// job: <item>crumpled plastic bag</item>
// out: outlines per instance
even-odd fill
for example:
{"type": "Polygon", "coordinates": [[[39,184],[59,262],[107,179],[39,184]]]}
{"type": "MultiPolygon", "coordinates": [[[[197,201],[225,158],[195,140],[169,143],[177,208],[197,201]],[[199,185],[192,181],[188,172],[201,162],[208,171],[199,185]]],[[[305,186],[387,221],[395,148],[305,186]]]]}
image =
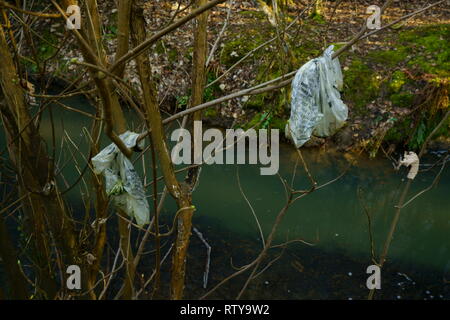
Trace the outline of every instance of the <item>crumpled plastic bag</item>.
{"type": "Polygon", "coordinates": [[[332,45],[326,49],[321,57],[310,60],[298,70],[292,83],[291,106],[291,114],[286,129],[287,136],[292,139],[298,149],[309,140],[312,134],[321,137],[326,137],[334,134],[337,130],[343,126],[348,117],[348,109],[341,99],[339,91],[343,88],[343,78],[339,61],[338,59],[332,59],[334,46],[332,45]]]}
{"type": "MultiPolygon", "coordinates": [[[[111,198],[114,205],[128,214],[132,218],[134,217],[138,225],[142,226],[149,223],[150,212],[148,203],[145,196],[145,192],[140,178],[136,172],[131,162],[120,150],[113,142],[91,159],[93,166],[93,171],[97,174],[101,174],[105,177],[106,191],[111,198]]],[[[136,148],[142,150],[143,146],[143,141],[137,143],[138,133],[127,131],[119,136],[126,146],[131,149],[136,148]]]]}
{"type": "Polygon", "coordinates": [[[410,166],[410,169],[408,173],[407,178],[413,180],[416,176],[418,172],[419,168],[420,161],[418,156],[416,153],[412,152],[405,152],[404,155],[403,159],[399,162],[399,167],[403,165],[403,166],[407,167],[410,166]]]}

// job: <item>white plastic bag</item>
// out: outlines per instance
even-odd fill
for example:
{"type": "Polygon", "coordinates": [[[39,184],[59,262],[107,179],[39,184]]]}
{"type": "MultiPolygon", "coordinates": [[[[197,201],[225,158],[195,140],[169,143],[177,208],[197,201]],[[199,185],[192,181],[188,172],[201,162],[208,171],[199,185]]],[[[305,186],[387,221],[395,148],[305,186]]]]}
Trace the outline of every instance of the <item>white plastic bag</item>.
{"type": "Polygon", "coordinates": [[[309,61],[298,70],[292,83],[291,108],[291,114],[286,130],[287,134],[294,142],[296,147],[300,147],[309,140],[312,134],[321,137],[330,136],[343,126],[348,116],[348,108],[341,100],[339,91],[343,86],[343,79],[340,64],[338,59],[332,59],[333,50],[334,46],[330,46],[324,52],[323,56],[309,61]]]}
{"type": "MultiPolygon", "coordinates": [[[[150,212],[148,203],[145,197],[145,192],[142,183],[131,162],[118,148],[113,142],[105,148],[94,157],[92,159],[93,169],[96,174],[102,174],[105,178],[106,190],[107,194],[111,197],[114,205],[127,213],[132,218],[134,217],[138,225],[142,226],[149,223],[150,212]]],[[[120,138],[128,148],[132,149],[136,147],[142,150],[143,146],[143,142],[137,143],[138,134],[133,132],[128,131],[119,136],[120,138]]]]}
{"type": "Polygon", "coordinates": [[[410,169],[407,176],[408,179],[412,180],[415,178],[417,174],[419,169],[420,161],[417,154],[413,152],[406,152],[405,150],[403,159],[401,159],[399,163],[399,167],[403,165],[403,166],[410,167],[410,169]]]}

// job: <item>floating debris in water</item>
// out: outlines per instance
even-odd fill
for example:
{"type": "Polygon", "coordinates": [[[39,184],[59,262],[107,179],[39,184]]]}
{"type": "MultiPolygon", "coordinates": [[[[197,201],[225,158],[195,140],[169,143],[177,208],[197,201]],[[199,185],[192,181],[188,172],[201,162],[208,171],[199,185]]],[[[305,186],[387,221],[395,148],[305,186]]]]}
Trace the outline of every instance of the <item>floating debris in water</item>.
{"type": "Polygon", "coordinates": [[[265,281],[264,284],[267,285],[269,284],[269,281],[265,281]]]}
{"type": "Polygon", "coordinates": [[[440,157],[449,152],[447,151],[449,150],[433,150],[435,151],[430,151],[429,153],[437,156],[440,157]]]}
{"type": "Polygon", "coordinates": [[[348,299],[349,300],[353,300],[350,296],[348,299]]]}
{"type": "Polygon", "coordinates": [[[348,276],[352,276],[352,272],[348,272],[348,276]]]}
{"type": "MultiPolygon", "coordinates": [[[[413,280],[404,273],[397,272],[397,274],[405,278],[406,280],[411,281],[413,280]]],[[[414,282],[413,282],[414,284],[416,283],[414,282]]]]}
{"type": "Polygon", "coordinates": [[[335,236],[338,237],[340,235],[336,233],[335,236]]]}
{"type": "Polygon", "coordinates": [[[431,292],[427,290],[425,293],[429,295],[431,294],[431,292]]]}
{"type": "Polygon", "coordinates": [[[401,299],[401,296],[399,295],[398,294],[397,299],[401,299]]]}

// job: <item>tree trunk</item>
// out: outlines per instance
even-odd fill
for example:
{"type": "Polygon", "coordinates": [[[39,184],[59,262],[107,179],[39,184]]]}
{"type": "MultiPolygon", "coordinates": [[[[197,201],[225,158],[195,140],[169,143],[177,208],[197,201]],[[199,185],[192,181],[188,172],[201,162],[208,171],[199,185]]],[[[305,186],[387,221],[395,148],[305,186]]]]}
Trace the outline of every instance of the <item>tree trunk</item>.
{"type": "Polygon", "coordinates": [[[72,221],[66,217],[66,210],[55,181],[53,159],[48,157],[45,145],[31,117],[20,85],[21,81],[13,62],[2,26],[0,26],[0,55],[2,59],[0,66],[0,85],[4,96],[5,104],[0,104],[2,119],[4,124],[10,158],[15,167],[18,179],[18,186],[22,200],[24,211],[29,218],[28,228],[34,239],[33,243],[36,247],[30,251],[34,254],[37,265],[39,284],[42,288],[46,298],[55,298],[57,287],[53,277],[55,272],[52,268],[52,250],[61,250],[62,268],[68,264],[79,263],[79,250],[72,221]],[[54,239],[55,243],[51,243],[50,239],[54,239]],[[48,236],[51,231],[52,237],[48,236]]]}
{"type": "MultiPolygon", "coordinates": [[[[106,78],[96,69],[90,68],[91,75],[97,87],[102,106],[103,116],[106,123],[105,128],[106,134],[111,138],[124,133],[127,129],[126,121],[121,108],[117,94],[112,81],[110,77],[106,78]]],[[[94,65],[105,68],[107,64],[106,56],[102,42],[101,20],[96,1],[87,1],[87,18],[82,21],[86,21],[80,31],[87,30],[84,37],[84,32],[80,32],[81,36],[78,39],[84,57],[87,62],[94,65]],[[84,46],[84,40],[88,43],[89,47],[84,46]]],[[[131,299],[133,295],[133,285],[135,273],[134,258],[129,239],[128,224],[125,220],[118,217],[119,230],[120,236],[120,244],[126,263],[125,284],[121,291],[121,298],[126,299],[131,299]]],[[[117,60],[125,52],[128,47],[129,30],[127,33],[127,27],[121,22],[120,52],[116,56],[117,60]]],[[[102,254],[106,236],[103,232],[98,239],[96,248],[97,254],[102,254]]],[[[103,191],[97,185],[97,198],[100,202],[97,208],[102,208],[104,204],[102,199],[104,199],[103,191]]],[[[96,275],[94,274],[96,270],[91,267],[90,278],[90,284],[92,287],[96,275]]],[[[130,4],[126,1],[121,0],[121,5],[125,8],[130,4]]],[[[67,0],[63,3],[67,6],[75,2],[72,0],[67,0]]],[[[127,215],[118,209],[118,214],[123,217],[127,215]]],[[[97,214],[97,219],[101,219],[103,211],[97,214]]],[[[123,20],[127,13],[120,13],[123,20]]],[[[101,260],[101,256],[96,257],[97,261],[101,260]]]]}

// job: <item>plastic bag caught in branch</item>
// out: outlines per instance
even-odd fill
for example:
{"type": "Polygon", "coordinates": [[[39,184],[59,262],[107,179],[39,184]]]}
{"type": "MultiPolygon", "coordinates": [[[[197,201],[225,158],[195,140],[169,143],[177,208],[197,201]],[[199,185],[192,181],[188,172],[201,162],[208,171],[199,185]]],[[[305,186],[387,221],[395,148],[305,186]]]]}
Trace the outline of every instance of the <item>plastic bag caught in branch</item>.
{"type": "Polygon", "coordinates": [[[292,83],[291,110],[291,115],[286,130],[287,134],[294,142],[296,147],[300,147],[309,140],[312,134],[321,137],[326,137],[334,134],[337,130],[343,126],[348,116],[348,108],[341,100],[339,91],[343,86],[343,78],[339,61],[338,59],[332,59],[333,50],[334,46],[330,46],[324,52],[323,56],[309,61],[299,69],[292,83]]]}
{"type": "Polygon", "coordinates": [[[410,169],[408,173],[407,178],[413,180],[416,176],[418,172],[419,168],[420,161],[416,153],[412,152],[405,152],[404,155],[403,159],[399,162],[399,166],[406,166],[406,167],[410,166],[410,169]]]}
{"type": "MultiPolygon", "coordinates": [[[[148,202],[145,197],[145,192],[140,178],[134,168],[131,162],[118,148],[113,142],[92,158],[93,169],[96,174],[101,174],[105,177],[106,191],[111,198],[114,205],[128,214],[132,218],[134,217],[138,225],[142,226],[148,223],[150,215],[148,202]]],[[[128,148],[142,150],[143,146],[143,141],[137,143],[138,133],[127,131],[120,136],[120,138],[128,148]]]]}

